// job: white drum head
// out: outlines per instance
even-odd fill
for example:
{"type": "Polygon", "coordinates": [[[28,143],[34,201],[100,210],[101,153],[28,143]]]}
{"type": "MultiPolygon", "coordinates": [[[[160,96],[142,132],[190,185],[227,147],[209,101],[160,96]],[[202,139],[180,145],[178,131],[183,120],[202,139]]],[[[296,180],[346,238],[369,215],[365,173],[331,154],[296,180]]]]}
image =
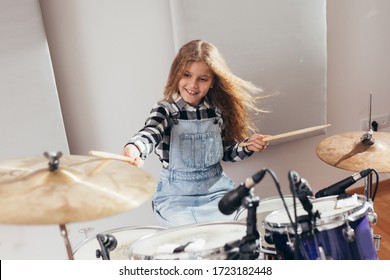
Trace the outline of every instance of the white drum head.
{"type": "MultiPolygon", "coordinates": [[[[264,221],[266,216],[272,212],[279,209],[284,209],[284,205],[282,200],[279,196],[271,197],[260,199],[259,207],[258,205],[257,210],[257,218],[258,224],[260,224],[264,221]]],[[[241,209],[234,220],[245,221],[247,217],[247,209],[241,209]]],[[[293,205],[293,201],[294,201],[292,196],[284,196],[284,199],[287,207],[288,206],[293,205]]],[[[300,201],[296,198],[296,203],[300,205],[300,201]]]]}
{"type": "Polygon", "coordinates": [[[225,244],[242,239],[246,234],[246,224],[234,222],[222,222],[218,223],[204,223],[182,226],[174,228],[170,228],[160,232],[141,239],[131,244],[130,249],[130,259],[226,259],[226,255],[223,248],[225,244]],[[185,246],[184,251],[177,253],[173,251],[181,246],[185,246]]]}

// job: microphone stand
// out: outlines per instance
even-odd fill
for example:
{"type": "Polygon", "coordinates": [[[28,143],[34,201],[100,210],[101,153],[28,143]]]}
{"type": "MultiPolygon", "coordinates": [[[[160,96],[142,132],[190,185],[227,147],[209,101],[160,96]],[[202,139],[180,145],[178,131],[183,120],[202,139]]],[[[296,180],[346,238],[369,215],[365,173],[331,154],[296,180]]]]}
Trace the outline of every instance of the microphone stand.
{"type": "MultiPolygon", "coordinates": [[[[317,254],[319,259],[326,259],[322,248],[319,246],[316,234],[315,226],[316,224],[316,219],[321,217],[317,209],[314,213],[313,210],[313,205],[308,197],[309,194],[312,195],[311,188],[307,184],[306,180],[302,179],[296,171],[290,171],[288,175],[289,180],[290,184],[290,189],[293,195],[293,199],[298,198],[307,214],[307,215],[296,216],[296,206],[294,202],[295,221],[296,223],[296,229],[300,224],[300,234],[296,233],[297,235],[295,239],[294,246],[294,258],[297,259],[299,258],[299,250],[301,246],[301,237],[304,236],[312,237],[314,241],[317,250],[317,254]]],[[[308,259],[308,257],[305,250],[302,250],[305,259],[308,259]]]]}
{"type": "Polygon", "coordinates": [[[243,199],[242,206],[247,209],[247,214],[246,225],[247,223],[246,235],[240,240],[225,244],[225,249],[228,251],[232,251],[233,249],[238,247],[238,252],[233,252],[228,254],[228,260],[253,260],[258,259],[260,254],[259,249],[259,241],[260,235],[257,228],[257,209],[260,200],[259,197],[255,196],[252,188],[248,195],[243,199]]]}

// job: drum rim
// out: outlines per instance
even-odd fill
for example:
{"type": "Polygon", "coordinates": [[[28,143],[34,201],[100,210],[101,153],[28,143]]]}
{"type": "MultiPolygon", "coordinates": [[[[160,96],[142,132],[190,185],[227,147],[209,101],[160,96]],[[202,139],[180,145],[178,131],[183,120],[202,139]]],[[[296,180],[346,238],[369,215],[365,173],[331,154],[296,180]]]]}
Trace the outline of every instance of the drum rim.
{"type": "Polygon", "coordinates": [[[166,228],[158,226],[124,226],[122,227],[121,227],[105,231],[99,233],[89,237],[85,239],[76,245],[73,250],[72,253],[73,256],[83,247],[88,243],[95,239],[96,239],[97,235],[100,234],[109,234],[115,232],[123,232],[123,231],[131,229],[131,230],[144,229],[148,229],[165,230],[166,228]]]}
{"type": "MultiPolygon", "coordinates": [[[[370,208],[364,196],[360,195],[357,195],[359,200],[361,200],[361,203],[355,207],[340,213],[330,216],[324,218],[316,221],[315,229],[319,231],[335,228],[341,225],[345,224],[345,220],[351,221],[352,222],[364,217],[368,212],[370,208]],[[345,214],[347,217],[345,218],[345,214]]],[[[267,230],[273,232],[283,233],[287,232],[293,234],[295,233],[290,223],[286,223],[272,222],[267,221],[267,217],[277,214],[275,213],[286,209],[280,209],[272,212],[266,217],[263,223],[263,227],[267,230]]],[[[333,196],[329,196],[316,199],[314,202],[328,200],[332,198],[335,199],[337,195],[333,196]]]]}
{"type": "Polygon", "coordinates": [[[220,246],[212,249],[210,249],[199,251],[194,251],[175,253],[157,253],[153,255],[149,255],[138,253],[134,253],[133,255],[130,251],[130,258],[128,259],[135,260],[189,260],[193,260],[202,259],[207,256],[209,257],[210,256],[223,254],[227,255],[225,249],[224,251],[224,246],[220,246]],[[168,257],[163,257],[166,256],[168,257]]]}

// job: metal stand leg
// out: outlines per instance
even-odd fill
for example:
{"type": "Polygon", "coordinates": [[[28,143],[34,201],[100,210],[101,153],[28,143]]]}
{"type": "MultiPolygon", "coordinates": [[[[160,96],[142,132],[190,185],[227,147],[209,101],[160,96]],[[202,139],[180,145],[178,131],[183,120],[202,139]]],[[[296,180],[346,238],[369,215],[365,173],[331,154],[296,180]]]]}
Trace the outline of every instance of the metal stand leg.
{"type": "Polygon", "coordinates": [[[377,224],[378,218],[376,212],[375,214],[372,198],[372,174],[369,174],[369,176],[365,178],[364,195],[366,198],[367,203],[371,205],[370,209],[368,213],[368,218],[371,228],[371,232],[373,237],[374,245],[376,251],[379,252],[381,239],[381,235],[374,234],[373,226],[377,224]]]}
{"type": "Polygon", "coordinates": [[[60,229],[61,235],[62,235],[64,239],[67,252],[68,258],[70,260],[74,260],[74,258],[72,252],[71,246],[68,237],[68,235],[66,227],[64,224],[60,224],[60,229]]]}

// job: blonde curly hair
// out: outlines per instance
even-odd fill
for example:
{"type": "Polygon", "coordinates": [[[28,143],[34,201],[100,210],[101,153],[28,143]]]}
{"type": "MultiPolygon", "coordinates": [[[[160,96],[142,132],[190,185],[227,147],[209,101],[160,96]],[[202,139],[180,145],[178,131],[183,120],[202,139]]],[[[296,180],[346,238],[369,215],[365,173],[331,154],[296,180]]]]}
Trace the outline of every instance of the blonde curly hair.
{"type": "Polygon", "coordinates": [[[262,97],[263,89],[254,85],[253,83],[244,80],[238,77],[231,72],[225,60],[217,48],[212,44],[206,41],[200,40],[193,40],[182,46],[172,63],[165,88],[164,93],[164,100],[173,102],[172,98],[174,94],[179,92],[178,88],[178,84],[188,63],[197,62],[205,62],[210,68],[213,73],[214,79],[213,88],[211,88],[205,97],[206,101],[211,105],[220,109],[224,119],[225,140],[228,145],[245,140],[249,135],[249,131],[255,132],[255,126],[250,117],[248,110],[256,112],[265,112],[257,107],[256,101],[262,97]]]}

